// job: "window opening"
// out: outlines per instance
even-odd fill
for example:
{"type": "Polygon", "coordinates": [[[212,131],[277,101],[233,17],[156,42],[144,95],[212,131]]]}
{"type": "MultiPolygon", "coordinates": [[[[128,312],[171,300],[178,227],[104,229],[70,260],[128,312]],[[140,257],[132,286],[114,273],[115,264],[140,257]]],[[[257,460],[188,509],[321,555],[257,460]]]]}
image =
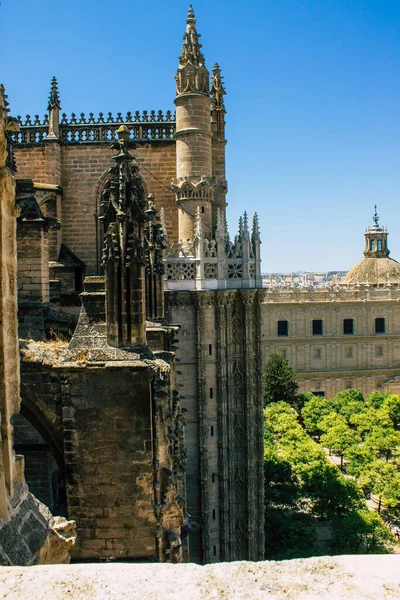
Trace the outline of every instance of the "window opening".
{"type": "Polygon", "coordinates": [[[343,333],[346,334],[353,334],[354,332],[354,320],[352,319],[344,319],[343,322],[343,333]]]}
{"type": "Polygon", "coordinates": [[[312,323],[312,334],[315,335],[322,335],[323,333],[323,321],[320,319],[316,320],[313,320],[312,323]]]}
{"type": "Polygon", "coordinates": [[[278,321],[277,326],[277,330],[278,336],[288,336],[288,321],[286,320],[281,320],[283,321],[278,321]]]}
{"type": "Polygon", "coordinates": [[[375,318],[375,333],[385,333],[385,318],[375,318]]]}

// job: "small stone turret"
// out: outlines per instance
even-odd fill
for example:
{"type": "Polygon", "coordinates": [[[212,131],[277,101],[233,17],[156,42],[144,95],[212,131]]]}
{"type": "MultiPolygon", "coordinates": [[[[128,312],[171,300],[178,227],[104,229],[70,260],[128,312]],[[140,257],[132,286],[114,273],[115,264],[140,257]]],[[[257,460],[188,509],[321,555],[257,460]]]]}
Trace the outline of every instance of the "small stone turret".
{"type": "Polygon", "coordinates": [[[59,119],[61,107],[59,96],[58,85],[57,80],[55,76],[53,76],[51,84],[51,88],[49,98],[48,108],[49,114],[49,122],[48,133],[46,139],[46,141],[50,139],[59,139],[59,119]]]}
{"type": "Polygon", "coordinates": [[[207,70],[199,41],[200,36],[197,32],[193,9],[190,5],[188,14],[186,30],[176,78],[176,134],[177,177],[172,186],[176,194],[176,199],[179,206],[179,237],[186,246],[188,240],[193,238],[194,233],[196,209],[200,207],[205,235],[210,238],[212,231],[212,206],[215,185],[212,169],[212,136],[210,118],[209,74],[207,70]]]}

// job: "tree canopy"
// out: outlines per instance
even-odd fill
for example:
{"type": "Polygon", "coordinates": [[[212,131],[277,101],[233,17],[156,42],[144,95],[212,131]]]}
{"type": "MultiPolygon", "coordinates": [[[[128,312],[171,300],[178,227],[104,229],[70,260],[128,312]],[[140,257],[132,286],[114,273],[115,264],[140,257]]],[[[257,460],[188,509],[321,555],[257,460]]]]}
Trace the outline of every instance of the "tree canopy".
{"type": "Polygon", "coordinates": [[[298,385],[296,379],[296,373],[294,369],[289,366],[288,360],[277,354],[272,354],[265,365],[263,376],[264,398],[264,405],[266,406],[271,403],[283,401],[293,406],[296,405],[297,399],[298,385]]]}

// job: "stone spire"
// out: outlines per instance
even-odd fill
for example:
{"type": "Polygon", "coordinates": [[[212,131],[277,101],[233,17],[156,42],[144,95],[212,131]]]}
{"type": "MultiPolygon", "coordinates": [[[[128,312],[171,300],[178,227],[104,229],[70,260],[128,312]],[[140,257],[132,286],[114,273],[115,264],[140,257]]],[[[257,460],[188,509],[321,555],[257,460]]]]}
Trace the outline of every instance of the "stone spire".
{"type": "Polygon", "coordinates": [[[59,118],[61,107],[59,96],[58,85],[57,80],[54,75],[51,82],[51,87],[49,97],[48,107],[49,115],[49,126],[48,133],[45,140],[57,140],[59,137],[59,118]]]}
{"type": "Polygon", "coordinates": [[[211,100],[211,130],[213,134],[212,145],[213,159],[213,172],[216,182],[216,187],[214,191],[214,197],[212,209],[214,214],[212,216],[213,232],[216,225],[217,218],[216,217],[218,210],[222,210],[225,212],[227,203],[226,202],[227,186],[225,166],[225,148],[226,144],[225,133],[225,115],[226,113],[224,101],[224,97],[226,94],[219,64],[215,63],[211,80],[211,88],[210,92],[211,100]]]}
{"type": "Polygon", "coordinates": [[[218,63],[215,63],[213,69],[213,76],[211,82],[211,92],[210,90],[212,104],[211,105],[212,111],[221,111],[225,113],[224,97],[226,93],[224,86],[223,79],[221,76],[221,70],[218,63]]]}
{"type": "Polygon", "coordinates": [[[61,106],[59,97],[58,84],[57,80],[55,76],[53,76],[51,83],[51,88],[49,96],[48,110],[50,111],[55,108],[61,109],[61,106]]]}
{"type": "Polygon", "coordinates": [[[258,215],[256,212],[253,217],[252,226],[252,238],[253,242],[260,241],[260,237],[259,220],[258,215]]]}
{"type": "Polygon", "coordinates": [[[110,146],[117,151],[113,159],[116,164],[110,169],[111,175],[102,194],[100,221],[104,223],[103,263],[105,268],[107,339],[109,346],[129,348],[134,345],[146,343],[145,321],[145,260],[144,225],[152,215],[145,213],[148,207],[137,165],[131,165],[134,157],[128,152],[130,130],[124,125],[117,130],[119,140],[110,146]]]}
{"type": "Polygon", "coordinates": [[[221,70],[217,62],[214,64],[213,71],[213,75],[211,81],[211,88],[210,92],[211,98],[211,114],[212,130],[215,138],[219,140],[225,140],[225,116],[226,112],[224,100],[226,93],[224,86],[223,79],[221,76],[221,70]]]}
{"type": "Polygon", "coordinates": [[[379,226],[379,217],[377,211],[377,207],[375,204],[373,219],[373,225],[365,230],[365,243],[364,256],[367,258],[384,258],[388,257],[390,253],[388,249],[387,242],[388,233],[386,227],[379,226]]]}
{"type": "Polygon", "coordinates": [[[186,24],[186,30],[183,39],[182,53],[179,59],[179,64],[178,71],[176,76],[177,96],[189,93],[199,93],[209,95],[209,74],[205,66],[205,62],[203,54],[201,51],[202,46],[199,42],[200,34],[197,33],[195,15],[192,7],[190,4],[186,24]]]}

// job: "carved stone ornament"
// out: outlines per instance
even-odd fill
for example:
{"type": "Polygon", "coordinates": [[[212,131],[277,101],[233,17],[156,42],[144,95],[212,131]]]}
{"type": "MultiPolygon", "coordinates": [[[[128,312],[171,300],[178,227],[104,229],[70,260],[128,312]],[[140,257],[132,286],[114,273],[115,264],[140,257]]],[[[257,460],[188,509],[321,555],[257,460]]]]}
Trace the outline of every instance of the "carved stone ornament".
{"type": "Polygon", "coordinates": [[[195,15],[191,5],[188,12],[186,31],[183,37],[184,42],[181,55],[179,58],[179,67],[175,78],[177,95],[192,93],[209,94],[209,73],[205,66],[205,62],[204,57],[201,51],[202,46],[199,42],[200,35],[197,33],[195,15]]]}
{"type": "Polygon", "coordinates": [[[101,200],[99,221],[104,223],[105,233],[103,251],[103,265],[110,261],[122,260],[123,265],[129,267],[134,261],[143,266],[145,262],[145,254],[142,231],[144,223],[148,221],[150,217],[146,214],[147,204],[138,166],[131,164],[134,157],[128,152],[129,132],[126,126],[121,126],[119,130],[119,138],[110,148],[117,150],[117,154],[113,157],[117,164],[109,169],[110,177],[106,183],[101,200]]]}
{"type": "Polygon", "coordinates": [[[211,202],[213,199],[215,189],[217,185],[217,180],[213,177],[202,176],[200,180],[196,181],[185,176],[174,180],[171,186],[176,195],[176,201],[179,202],[183,200],[194,200],[207,201],[211,202]]]}
{"type": "Polygon", "coordinates": [[[219,63],[215,63],[213,70],[213,76],[211,82],[211,109],[218,111],[225,111],[224,97],[226,93],[221,75],[221,70],[218,64],[219,63]]]}

